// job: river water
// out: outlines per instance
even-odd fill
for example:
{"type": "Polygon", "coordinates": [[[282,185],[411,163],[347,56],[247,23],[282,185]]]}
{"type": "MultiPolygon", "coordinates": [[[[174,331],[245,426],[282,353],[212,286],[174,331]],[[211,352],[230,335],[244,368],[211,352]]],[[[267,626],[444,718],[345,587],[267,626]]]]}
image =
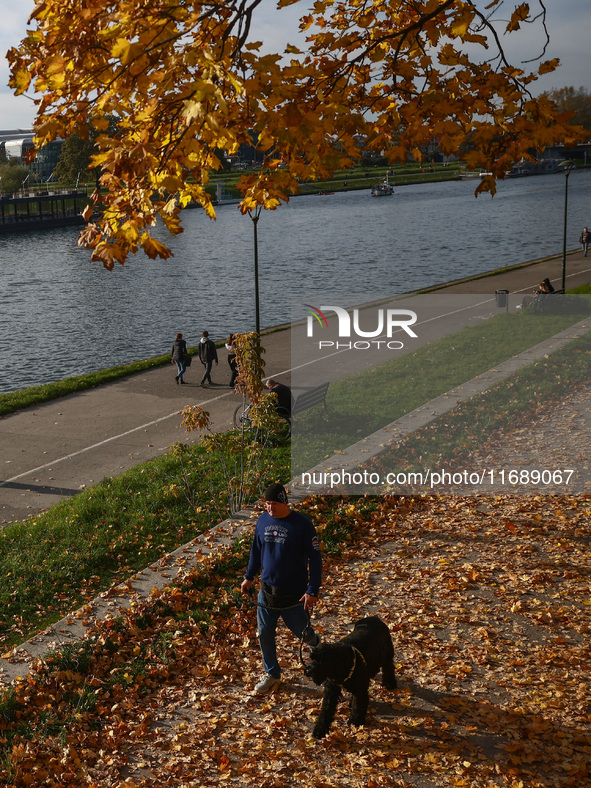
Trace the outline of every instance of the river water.
{"type": "MultiPolygon", "coordinates": [[[[0,236],[0,393],[169,352],[175,333],[181,330],[190,345],[196,344],[204,328],[217,340],[231,332],[254,329],[253,223],[233,205],[219,206],[215,223],[198,210],[184,211],[184,234],[173,238],[160,234],[175,253],[168,261],[152,261],[139,254],[111,272],[90,261],[90,251],[77,248],[78,228],[68,228],[0,236]]],[[[499,184],[497,195],[474,197],[475,182],[463,181],[398,187],[393,197],[378,199],[370,197],[369,190],[293,198],[288,205],[262,215],[258,224],[261,327],[268,327],[289,321],[292,297],[300,293],[401,293],[562,251],[565,178],[558,174],[508,180],[499,184]]],[[[575,248],[582,226],[591,223],[590,170],[569,176],[567,248],[575,248]]]]}

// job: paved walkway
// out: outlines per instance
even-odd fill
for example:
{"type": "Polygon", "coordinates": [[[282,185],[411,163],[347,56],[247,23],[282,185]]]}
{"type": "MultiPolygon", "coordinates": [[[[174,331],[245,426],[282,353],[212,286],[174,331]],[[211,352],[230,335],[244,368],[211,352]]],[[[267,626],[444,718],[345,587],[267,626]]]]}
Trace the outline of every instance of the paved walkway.
{"type": "MultiPolygon", "coordinates": [[[[231,427],[232,414],[239,401],[236,395],[228,389],[229,369],[222,351],[219,366],[214,368],[213,377],[217,385],[205,390],[199,387],[200,365],[194,366],[187,373],[188,386],[175,386],[173,366],[140,373],[110,384],[33,407],[0,419],[0,523],[20,520],[40,512],[60,500],[142,462],[163,454],[176,441],[197,440],[197,436],[188,437],[180,425],[179,411],[188,404],[204,405],[210,411],[214,430],[222,430],[231,427]]],[[[494,294],[496,289],[506,289],[518,296],[509,299],[512,310],[544,277],[549,277],[556,287],[560,286],[562,267],[561,256],[533,262],[489,276],[441,285],[442,292],[494,294]]],[[[290,372],[290,331],[284,330],[266,334],[264,340],[268,374],[288,380],[290,372]]],[[[591,282],[591,259],[577,251],[567,256],[567,288],[591,282]]]]}

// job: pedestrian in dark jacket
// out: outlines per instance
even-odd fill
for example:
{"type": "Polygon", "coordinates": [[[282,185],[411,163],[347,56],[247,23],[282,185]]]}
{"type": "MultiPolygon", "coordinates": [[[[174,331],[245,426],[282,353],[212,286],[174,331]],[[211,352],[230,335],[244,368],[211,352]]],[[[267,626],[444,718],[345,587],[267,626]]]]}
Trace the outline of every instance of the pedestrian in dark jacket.
{"type": "Polygon", "coordinates": [[[284,415],[291,416],[291,411],[294,403],[294,399],[290,388],[286,385],[270,378],[267,381],[265,385],[269,390],[277,395],[277,402],[276,409],[279,415],[284,415]]]}
{"type": "Polygon", "coordinates": [[[280,617],[294,635],[311,647],[318,645],[320,639],[311,626],[307,611],[311,611],[317,602],[321,581],[322,561],[317,534],[313,523],[306,517],[290,508],[286,491],[282,484],[274,483],[265,490],[266,511],[257,520],[248,566],[241,585],[242,594],[248,595],[254,579],[260,570],[261,586],[258,597],[257,616],[259,640],[266,674],[254,689],[254,694],[262,694],[279,687],[281,680],[281,671],[276,652],[276,629],[280,617]]]}
{"type": "Polygon", "coordinates": [[[584,256],[587,256],[588,248],[591,241],[591,232],[585,226],[580,236],[579,243],[581,244],[584,251],[584,256]]]}
{"type": "Polygon", "coordinates": [[[178,373],[175,379],[177,384],[183,384],[187,383],[183,379],[183,375],[186,369],[187,345],[183,337],[182,333],[177,333],[172,349],[171,363],[176,363],[178,373]]]}
{"type": "Polygon", "coordinates": [[[555,290],[549,279],[550,278],[546,278],[539,284],[538,288],[534,291],[536,295],[553,294],[555,290]]]}
{"type": "Polygon", "coordinates": [[[203,376],[200,383],[201,387],[206,387],[205,384],[207,381],[210,385],[214,384],[211,378],[211,371],[213,363],[218,364],[217,350],[214,342],[209,337],[209,333],[203,330],[201,339],[198,348],[198,354],[201,361],[205,368],[203,376]]]}

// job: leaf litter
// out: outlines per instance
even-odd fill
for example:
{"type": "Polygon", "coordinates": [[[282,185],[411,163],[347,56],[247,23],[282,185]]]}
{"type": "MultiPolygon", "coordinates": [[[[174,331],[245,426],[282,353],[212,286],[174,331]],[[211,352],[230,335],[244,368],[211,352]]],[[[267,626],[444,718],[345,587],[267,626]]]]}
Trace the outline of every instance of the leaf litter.
{"type": "Polygon", "coordinates": [[[377,614],[389,625],[394,640],[399,689],[391,693],[372,681],[367,726],[358,729],[347,726],[347,703],[342,702],[328,737],[317,743],[310,733],[321,702],[321,691],[302,676],[298,643],[281,627],[278,640],[285,680],[280,692],[255,698],[250,691],[262,673],[254,609],[235,593],[242,575],[245,553],[217,574],[211,558],[203,558],[201,579],[156,593],[146,605],[131,609],[120,620],[98,623],[89,638],[85,664],[79,651],[69,667],[55,658],[38,663],[37,672],[15,686],[11,714],[4,701],[0,714],[0,732],[5,754],[1,773],[4,785],[113,787],[255,785],[259,788],[294,786],[412,786],[537,787],[586,785],[591,781],[590,629],[591,587],[589,556],[590,496],[466,497],[355,499],[308,498],[300,507],[316,522],[322,537],[330,523],[346,522],[351,534],[338,557],[327,551],[322,601],[313,624],[326,641],[344,636],[358,617],[377,614]]]}

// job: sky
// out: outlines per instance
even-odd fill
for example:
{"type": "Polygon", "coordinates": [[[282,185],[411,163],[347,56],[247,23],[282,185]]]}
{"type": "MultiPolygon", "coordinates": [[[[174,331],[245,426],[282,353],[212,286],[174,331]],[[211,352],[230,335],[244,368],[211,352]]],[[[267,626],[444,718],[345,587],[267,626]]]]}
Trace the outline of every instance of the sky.
{"type": "MultiPolygon", "coordinates": [[[[591,90],[591,47],[589,43],[591,16],[591,7],[588,0],[546,0],[547,22],[551,41],[543,59],[560,58],[561,66],[557,71],[541,78],[532,88],[536,94],[554,87],[575,86],[591,90]]],[[[35,5],[34,0],[0,0],[0,129],[23,129],[31,127],[35,114],[35,106],[32,100],[24,96],[15,97],[8,86],[9,70],[5,54],[10,47],[17,46],[26,33],[28,17],[35,5]]],[[[269,50],[281,52],[287,42],[294,39],[300,6],[303,12],[307,0],[278,12],[274,12],[274,0],[263,0],[259,17],[253,25],[253,38],[265,41],[269,50]]],[[[531,26],[520,39],[519,51],[511,53],[515,61],[539,55],[541,37],[539,27],[535,31],[531,26]]],[[[514,3],[506,2],[507,16],[514,3]]],[[[536,3],[532,0],[530,4],[533,10],[536,3]]]]}

